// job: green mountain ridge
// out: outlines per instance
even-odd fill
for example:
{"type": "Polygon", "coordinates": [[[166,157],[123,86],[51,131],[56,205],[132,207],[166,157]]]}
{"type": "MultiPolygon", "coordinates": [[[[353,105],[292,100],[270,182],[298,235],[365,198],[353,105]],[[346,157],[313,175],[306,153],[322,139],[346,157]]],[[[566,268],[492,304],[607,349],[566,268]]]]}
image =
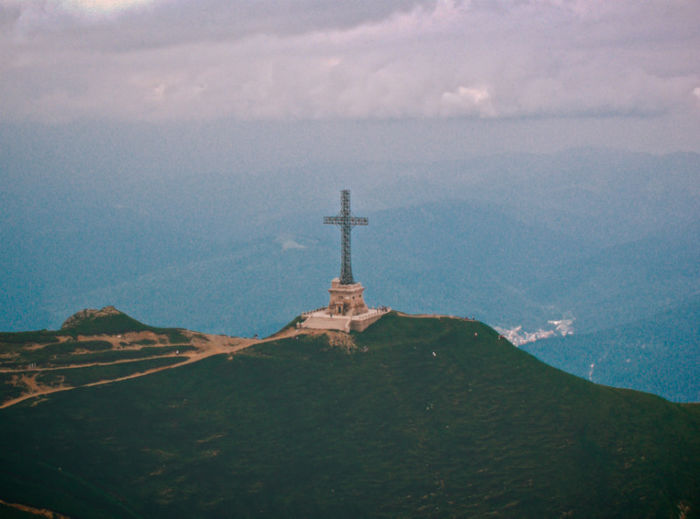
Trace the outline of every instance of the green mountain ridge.
{"type": "Polygon", "coordinates": [[[483,323],[451,318],[411,318],[391,313],[360,334],[304,334],[254,345],[233,355],[221,355],[131,380],[55,394],[0,410],[0,439],[7,448],[0,453],[0,500],[47,509],[73,517],[583,517],[700,517],[700,405],[674,404],[654,395],[596,385],[546,365],[512,345],[483,323]]]}

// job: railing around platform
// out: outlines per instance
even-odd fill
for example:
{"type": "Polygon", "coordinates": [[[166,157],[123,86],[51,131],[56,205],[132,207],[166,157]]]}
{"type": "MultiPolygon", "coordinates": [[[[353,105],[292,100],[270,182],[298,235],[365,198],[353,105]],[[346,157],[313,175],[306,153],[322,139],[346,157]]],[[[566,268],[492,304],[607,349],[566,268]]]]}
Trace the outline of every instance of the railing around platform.
{"type": "Polygon", "coordinates": [[[301,318],[307,318],[319,313],[327,314],[329,317],[348,318],[355,320],[361,320],[368,319],[377,315],[387,313],[391,311],[391,308],[386,306],[382,306],[375,308],[369,308],[367,312],[351,316],[339,314],[332,314],[329,312],[327,307],[322,307],[301,313],[301,318]]]}

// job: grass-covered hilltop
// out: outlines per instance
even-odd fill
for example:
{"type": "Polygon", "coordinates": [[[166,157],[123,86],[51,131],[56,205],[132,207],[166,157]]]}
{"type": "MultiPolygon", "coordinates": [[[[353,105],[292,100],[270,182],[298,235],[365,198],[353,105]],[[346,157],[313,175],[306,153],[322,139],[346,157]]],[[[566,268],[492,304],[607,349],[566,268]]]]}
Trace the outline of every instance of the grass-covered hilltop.
{"type": "Polygon", "coordinates": [[[599,386],[550,367],[519,350],[482,323],[453,318],[419,318],[390,313],[361,334],[287,329],[263,341],[198,334],[184,330],[148,327],[120,313],[84,316],[63,330],[0,334],[3,407],[0,411],[0,517],[33,517],[42,510],[74,518],[229,517],[569,517],[700,518],[700,406],[675,404],[649,394],[599,386]]]}
{"type": "Polygon", "coordinates": [[[110,306],[98,310],[88,309],[80,311],[67,319],[58,331],[47,330],[13,333],[0,333],[0,408],[9,406],[25,399],[84,386],[97,385],[148,374],[180,364],[193,362],[207,356],[223,352],[232,352],[248,345],[251,341],[216,335],[210,335],[174,328],[158,328],[146,325],[110,306]]]}

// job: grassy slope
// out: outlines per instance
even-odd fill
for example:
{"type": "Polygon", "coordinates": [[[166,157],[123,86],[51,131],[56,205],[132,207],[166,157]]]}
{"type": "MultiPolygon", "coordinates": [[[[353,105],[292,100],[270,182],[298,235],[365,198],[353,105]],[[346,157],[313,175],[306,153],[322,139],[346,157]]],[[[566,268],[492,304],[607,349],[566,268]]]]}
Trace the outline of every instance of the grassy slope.
{"type": "Polygon", "coordinates": [[[690,504],[692,518],[700,512],[700,412],[697,407],[672,404],[652,395],[597,386],[547,366],[509,345],[483,324],[453,320],[411,319],[389,315],[356,338],[359,350],[350,354],[328,346],[323,338],[304,337],[260,345],[228,360],[223,356],[127,382],[55,395],[34,407],[27,403],[0,411],[0,442],[14,448],[0,452],[0,499],[23,502],[80,517],[238,517],[483,516],[489,512],[506,517],[674,517],[679,505],[690,504]]]}
{"type": "MultiPolygon", "coordinates": [[[[55,388],[61,386],[75,387],[104,380],[110,380],[127,376],[162,366],[176,364],[186,361],[188,357],[184,356],[174,357],[160,357],[142,360],[136,359],[128,362],[79,368],[72,368],[49,370],[41,372],[33,371],[26,372],[27,375],[36,375],[36,381],[45,386],[55,388]]],[[[10,373],[0,373],[0,403],[19,397],[27,393],[24,384],[16,385],[11,382],[17,375],[10,373]]]]}
{"type": "Polygon", "coordinates": [[[99,335],[103,334],[112,335],[130,332],[149,331],[166,334],[171,342],[187,342],[187,338],[181,334],[180,329],[172,328],[160,328],[147,325],[125,314],[121,313],[110,315],[84,318],[81,322],[74,326],[55,331],[49,330],[44,330],[21,332],[0,332],[0,343],[7,345],[20,345],[32,342],[43,344],[57,341],[59,336],[70,336],[74,338],[78,335],[99,335]]]}
{"type": "Polygon", "coordinates": [[[17,372],[0,373],[0,404],[32,391],[23,383],[16,380],[23,375],[36,376],[37,382],[47,386],[69,385],[74,386],[102,380],[109,377],[120,377],[155,367],[185,361],[186,357],[143,360],[148,357],[165,356],[179,351],[184,354],[196,348],[185,343],[191,342],[181,329],[171,328],[158,328],[146,325],[122,313],[86,318],[74,326],[56,331],[45,330],[24,332],[0,332],[0,369],[13,369],[17,372]],[[137,349],[114,349],[111,343],[103,340],[88,340],[85,336],[109,334],[113,335],[141,331],[149,331],[159,334],[159,344],[155,347],[156,341],[151,339],[142,339],[129,343],[121,341],[122,345],[141,346],[137,349]],[[42,368],[57,368],[94,363],[106,363],[129,360],[133,361],[111,366],[96,366],[38,371],[42,368]],[[78,353],[79,349],[91,353],[78,353]],[[35,348],[36,343],[42,347],[35,348]]]}
{"type": "Polygon", "coordinates": [[[149,326],[121,312],[117,314],[104,316],[92,317],[84,319],[77,325],[66,329],[62,329],[61,332],[67,332],[73,335],[78,334],[86,335],[109,334],[117,334],[129,332],[148,331],[159,333],[167,334],[171,343],[182,342],[187,342],[187,338],[183,335],[179,329],[173,328],[160,328],[149,326]]]}

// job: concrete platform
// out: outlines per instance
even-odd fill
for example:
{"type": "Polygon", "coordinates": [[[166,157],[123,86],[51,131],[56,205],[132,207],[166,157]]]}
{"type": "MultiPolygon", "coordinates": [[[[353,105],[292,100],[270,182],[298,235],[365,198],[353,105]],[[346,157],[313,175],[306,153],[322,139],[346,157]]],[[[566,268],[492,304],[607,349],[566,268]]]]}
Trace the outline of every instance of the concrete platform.
{"type": "Polygon", "coordinates": [[[385,309],[370,309],[366,312],[358,315],[348,316],[334,314],[330,314],[327,309],[318,310],[302,314],[304,320],[298,325],[302,328],[316,329],[337,330],[346,332],[355,331],[363,331],[391,310],[387,308],[385,309]]]}
{"type": "Polygon", "coordinates": [[[340,316],[335,316],[332,318],[326,313],[319,315],[320,312],[313,314],[301,323],[302,328],[318,329],[339,330],[349,332],[351,319],[350,317],[340,316]]]}

